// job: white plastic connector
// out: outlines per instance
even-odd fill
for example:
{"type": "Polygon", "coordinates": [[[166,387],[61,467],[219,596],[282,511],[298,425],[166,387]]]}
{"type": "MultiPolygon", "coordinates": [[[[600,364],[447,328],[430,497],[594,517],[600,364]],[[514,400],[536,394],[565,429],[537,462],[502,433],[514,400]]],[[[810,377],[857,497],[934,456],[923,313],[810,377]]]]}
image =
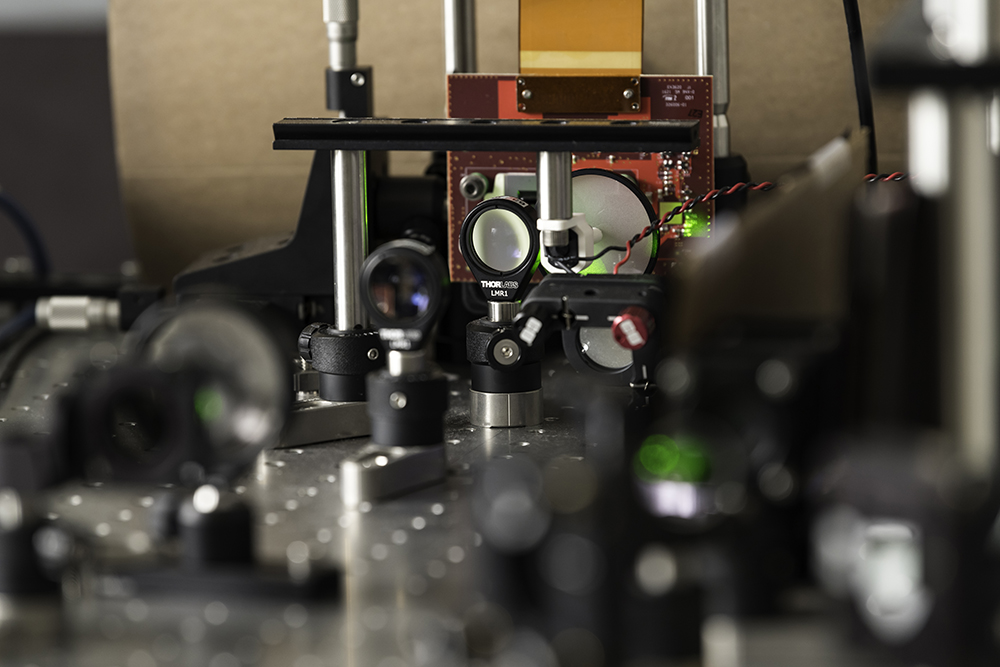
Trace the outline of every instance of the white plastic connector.
{"type": "MultiPolygon", "coordinates": [[[[544,247],[544,235],[546,231],[552,232],[569,231],[577,236],[577,257],[588,257],[594,254],[595,243],[600,241],[603,237],[602,231],[591,226],[587,221],[584,213],[574,213],[571,219],[557,220],[538,219],[537,226],[540,237],[540,242],[543,248],[541,255],[541,263],[549,273],[563,273],[563,269],[551,263],[544,247]]],[[[578,273],[586,268],[592,262],[578,262],[571,268],[574,272],[578,273]]]]}

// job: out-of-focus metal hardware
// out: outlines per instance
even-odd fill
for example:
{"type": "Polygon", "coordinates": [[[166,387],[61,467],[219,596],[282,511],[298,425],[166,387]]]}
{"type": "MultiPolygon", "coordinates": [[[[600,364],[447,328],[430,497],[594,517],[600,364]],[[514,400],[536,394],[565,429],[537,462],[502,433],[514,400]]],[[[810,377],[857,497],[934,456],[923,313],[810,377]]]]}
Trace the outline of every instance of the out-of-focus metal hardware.
{"type": "Polygon", "coordinates": [[[35,308],[35,318],[38,326],[55,331],[84,331],[101,328],[118,329],[120,320],[120,305],[117,300],[100,297],[82,296],[53,296],[38,299],[35,308]]]}
{"type": "Polygon", "coordinates": [[[370,426],[365,404],[361,402],[333,402],[318,399],[296,403],[293,406],[281,445],[290,447],[334,440],[338,440],[366,436],[370,434],[370,426]]]}
{"type": "Polygon", "coordinates": [[[363,502],[370,502],[403,494],[443,480],[447,471],[444,445],[436,445],[416,447],[390,447],[372,444],[341,462],[341,489],[343,502],[346,507],[355,508],[363,502]]]}

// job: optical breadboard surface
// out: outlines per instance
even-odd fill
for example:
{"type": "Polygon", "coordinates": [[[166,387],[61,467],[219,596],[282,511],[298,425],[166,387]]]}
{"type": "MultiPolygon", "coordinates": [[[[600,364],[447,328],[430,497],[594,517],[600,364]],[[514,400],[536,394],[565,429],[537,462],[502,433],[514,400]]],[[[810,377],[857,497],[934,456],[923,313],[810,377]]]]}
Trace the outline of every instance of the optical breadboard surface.
{"type": "MultiPolygon", "coordinates": [[[[656,214],[661,218],[685,199],[714,189],[714,152],[712,118],[712,78],[696,76],[641,76],[639,80],[639,111],[632,113],[599,115],[586,113],[585,118],[611,120],[694,121],[698,123],[699,145],[691,150],[663,151],[648,146],[646,150],[622,151],[604,146],[596,150],[573,151],[573,170],[596,168],[616,172],[632,180],[650,201],[656,214]]],[[[449,269],[452,281],[467,282],[475,280],[458,249],[459,232],[465,217],[479,201],[466,199],[461,193],[460,182],[465,175],[480,173],[493,185],[500,174],[535,174],[537,152],[485,151],[452,151],[448,153],[449,269]]],[[[527,113],[518,110],[518,75],[457,74],[448,76],[448,117],[472,119],[580,120],[580,114],[527,113]]],[[[714,204],[709,202],[677,216],[664,229],[654,273],[665,274],[674,261],[699,246],[711,242],[714,204]]],[[[534,198],[535,192],[508,192],[513,195],[534,198]]]]}

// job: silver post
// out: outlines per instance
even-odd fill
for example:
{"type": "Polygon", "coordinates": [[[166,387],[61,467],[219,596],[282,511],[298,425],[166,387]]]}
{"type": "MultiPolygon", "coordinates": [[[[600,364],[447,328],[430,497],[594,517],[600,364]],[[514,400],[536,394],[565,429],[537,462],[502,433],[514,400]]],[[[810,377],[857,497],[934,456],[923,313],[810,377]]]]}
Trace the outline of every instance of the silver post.
{"type": "Polygon", "coordinates": [[[727,114],[729,102],[728,2],[728,0],[695,0],[696,12],[696,50],[697,74],[702,76],[713,75],[714,125],[715,155],[721,158],[730,155],[730,134],[727,114]]]}
{"type": "Polygon", "coordinates": [[[475,0],[444,0],[444,29],[446,56],[446,74],[463,73],[475,73],[477,69],[476,36],[475,0]]]}
{"type": "MultiPolygon", "coordinates": [[[[543,220],[567,220],[572,218],[572,155],[567,152],[554,152],[540,151],[538,155],[537,167],[538,209],[539,218],[543,220]]],[[[567,245],[569,241],[569,231],[543,231],[543,244],[550,247],[567,245]]]]}
{"type": "Polygon", "coordinates": [[[508,322],[512,322],[514,318],[520,310],[520,302],[502,302],[488,301],[488,317],[489,321],[499,323],[508,322]]]}
{"type": "MultiPolygon", "coordinates": [[[[1000,335],[1000,257],[1000,194],[995,187],[998,174],[997,158],[990,149],[990,112],[993,90],[966,90],[951,94],[939,115],[947,126],[938,152],[947,155],[947,169],[936,180],[944,194],[939,227],[942,241],[941,282],[941,330],[942,414],[945,429],[952,435],[970,474],[989,479],[997,462],[1000,428],[997,406],[1000,401],[1000,357],[996,348],[1000,335]]],[[[927,5],[941,14],[935,18],[946,26],[948,50],[955,61],[968,65],[978,64],[1000,51],[1000,0],[982,2],[927,5]]],[[[932,141],[911,129],[911,154],[932,141]]],[[[921,183],[921,173],[914,173],[915,183],[921,183]]]]}
{"type": "Polygon", "coordinates": [[[394,376],[400,376],[405,374],[418,373],[424,371],[427,366],[427,352],[421,348],[417,350],[408,351],[390,350],[387,354],[387,369],[390,374],[394,376]]]}
{"type": "Polygon", "coordinates": [[[992,93],[971,91],[955,94],[949,104],[950,147],[950,185],[942,220],[942,237],[945,241],[942,276],[944,281],[942,293],[942,330],[943,416],[946,429],[955,437],[961,454],[972,473],[986,476],[992,473],[1000,437],[997,407],[1000,403],[1000,367],[996,345],[1000,337],[1000,272],[998,268],[1000,208],[996,186],[997,164],[988,144],[988,113],[992,93]]]}
{"type": "Polygon", "coordinates": [[[329,46],[329,60],[331,69],[338,71],[356,68],[356,44],[358,33],[358,0],[323,0],[324,17],[327,27],[329,46]]]}
{"type": "Polygon", "coordinates": [[[365,327],[367,323],[366,313],[359,297],[359,277],[362,264],[367,255],[367,227],[365,197],[365,157],[363,151],[333,150],[333,214],[334,290],[334,325],[337,330],[352,330],[358,325],[365,327]]]}

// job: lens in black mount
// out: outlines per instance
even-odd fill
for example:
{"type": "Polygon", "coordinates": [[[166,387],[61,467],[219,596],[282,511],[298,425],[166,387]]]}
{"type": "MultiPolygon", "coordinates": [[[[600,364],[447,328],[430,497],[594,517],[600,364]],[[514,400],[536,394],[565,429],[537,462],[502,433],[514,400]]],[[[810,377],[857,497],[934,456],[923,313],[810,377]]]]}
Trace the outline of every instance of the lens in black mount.
{"type": "Polygon", "coordinates": [[[426,313],[430,305],[431,298],[430,279],[423,267],[411,257],[402,256],[390,256],[375,266],[371,272],[368,286],[369,298],[381,314],[387,318],[394,319],[401,325],[417,319],[426,313]]]}
{"type": "Polygon", "coordinates": [[[360,288],[362,300],[374,326],[379,329],[403,329],[422,332],[420,338],[429,334],[446,305],[448,295],[445,287],[447,283],[446,267],[431,245],[412,239],[403,239],[384,244],[374,250],[364,262],[361,272],[360,288]]]}
{"type": "Polygon", "coordinates": [[[529,256],[531,248],[531,234],[521,217],[506,208],[492,208],[485,211],[472,222],[470,231],[471,239],[469,246],[481,262],[496,271],[505,272],[513,271],[522,265],[529,256]]]}
{"type": "Polygon", "coordinates": [[[463,223],[459,238],[460,250],[471,271],[478,281],[487,299],[491,301],[519,301],[523,296],[540,260],[537,226],[537,214],[534,208],[522,200],[514,197],[501,196],[486,200],[473,208],[463,223]]]}

